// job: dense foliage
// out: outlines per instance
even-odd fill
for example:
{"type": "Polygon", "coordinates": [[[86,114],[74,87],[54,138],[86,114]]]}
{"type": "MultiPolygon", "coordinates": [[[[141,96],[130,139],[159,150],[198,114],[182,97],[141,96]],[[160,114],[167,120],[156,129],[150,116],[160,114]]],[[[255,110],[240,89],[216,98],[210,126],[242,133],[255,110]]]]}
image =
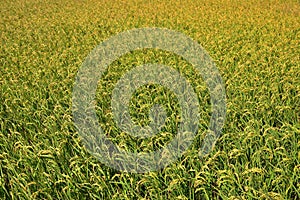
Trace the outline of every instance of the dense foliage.
{"type": "MultiPolygon", "coordinates": [[[[300,19],[300,3],[294,0],[239,1],[221,0],[155,1],[91,0],[87,1],[33,0],[23,1],[19,0],[13,1],[3,0],[0,7],[0,34],[1,38],[0,63],[0,199],[9,199],[185,199],[300,199],[300,193],[300,19]],[[201,160],[197,153],[201,138],[209,119],[209,98],[204,84],[186,61],[171,53],[155,50],[136,51],[122,57],[113,64],[99,83],[97,99],[97,112],[101,123],[120,146],[129,149],[139,145],[142,150],[149,150],[149,144],[163,145],[172,134],[172,127],[151,140],[137,141],[121,134],[112,122],[109,106],[109,99],[113,86],[125,71],[135,66],[145,63],[162,63],[172,66],[182,72],[192,84],[198,94],[204,108],[198,139],[183,157],[161,171],[142,174],[134,174],[116,171],[102,164],[85,150],[72,121],[72,90],[75,76],[83,61],[90,51],[104,40],[120,32],[139,27],[164,27],[182,32],[199,42],[207,51],[216,63],[225,83],[227,99],[227,117],[223,132],[211,154],[201,160]]],[[[137,91],[132,100],[132,114],[135,120],[147,123],[147,111],[155,101],[169,105],[170,120],[176,119],[176,112],[181,112],[176,106],[176,98],[169,91],[157,86],[146,86],[137,91]],[[165,93],[165,98],[153,99],[151,93],[165,93]]]]}

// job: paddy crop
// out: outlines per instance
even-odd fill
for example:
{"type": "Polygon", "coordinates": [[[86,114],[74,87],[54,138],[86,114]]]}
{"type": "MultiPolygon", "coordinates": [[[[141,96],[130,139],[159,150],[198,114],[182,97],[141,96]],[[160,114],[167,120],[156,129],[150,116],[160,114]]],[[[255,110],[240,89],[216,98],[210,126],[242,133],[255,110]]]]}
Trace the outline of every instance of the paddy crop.
{"type": "Polygon", "coordinates": [[[34,0],[18,1],[3,1],[0,10],[0,34],[1,38],[0,61],[0,199],[209,199],[300,199],[300,60],[300,5],[298,1],[231,1],[227,0],[217,1],[151,1],[85,1],[38,1],[34,0]],[[123,31],[143,27],[163,27],[181,32],[192,38],[204,47],[217,65],[225,84],[227,103],[227,116],[223,131],[212,152],[206,157],[199,159],[198,150],[209,122],[210,114],[209,93],[201,78],[187,61],[173,53],[152,49],[134,51],[123,56],[111,64],[98,85],[96,98],[97,102],[96,109],[100,125],[116,144],[127,150],[151,151],[164,145],[173,137],[180,110],[176,96],[167,89],[157,85],[147,85],[136,91],[130,102],[130,110],[133,121],[142,125],[149,123],[148,113],[152,105],[160,103],[164,106],[168,117],[165,129],[160,133],[152,138],[144,140],[133,138],[119,131],[112,118],[110,107],[110,99],[112,91],[119,78],[131,69],[139,65],[149,63],[157,63],[170,66],[182,73],[189,81],[198,95],[201,107],[201,119],[198,134],[193,144],[181,158],[160,171],[138,174],[117,171],[102,164],[85,149],[74,125],[72,113],[72,94],[74,81],[78,70],[87,56],[98,44],[112,36],[123,31]]]}

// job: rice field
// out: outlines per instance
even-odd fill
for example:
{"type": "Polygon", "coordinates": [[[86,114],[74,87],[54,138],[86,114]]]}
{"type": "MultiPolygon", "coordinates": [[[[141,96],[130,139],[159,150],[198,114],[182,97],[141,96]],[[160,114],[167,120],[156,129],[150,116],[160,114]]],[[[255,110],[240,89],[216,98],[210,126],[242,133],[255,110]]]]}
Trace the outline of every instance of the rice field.
{"type": "Polygon", "coordinates": [[[14,1],[2,0],[0,8],[0,35],[1,39],[0,58],[0,199],[191,199],[300,199],[300,16],[300,2],[296,0],[247,0],[238,1],[226,0],[148,1],[134,0],[130,1],[88,0],[65,1],[57,0],[40,0],[14,1]],[[226,92],[226,119],[222,132],[209,156],[200,158],[198,152],[208,125],[211,113],[210,95],[204,82],[187,60],[173,53],[156,49],[145,49],[133,51],[124,55],[112,63],[99,81],[96,94],[96,111],[100,125],[113,142],[127,151],[149,152],[165,146],[174,136],[178,115],[181,111],[178,100],[172,91],[158,85],[146,85],[135,91],[130,101],[130,114],[134,122],[142,126],[150,123],[148,114],[152,106],[159,103],[164,106],[167,114],[166,124],[162,132],[150,138],[135,138],[121,131],[114,121],[110,102],[113,90],[119,79],[130,70],[140,65],[151,63],[167,65],[183,74],[193,87],[200,101],[201,118],[196,138],[184,155],[161,170],[138,174],[116,170],[100,162],[86,149],[74,123],[72,112],[72,93],[77,72],[88,55],[95,47],[114,35],[131,29],[149,27],[165,28],[183,33],[199,43],[208,53],[216,65],[223,79],[226,92]]]}

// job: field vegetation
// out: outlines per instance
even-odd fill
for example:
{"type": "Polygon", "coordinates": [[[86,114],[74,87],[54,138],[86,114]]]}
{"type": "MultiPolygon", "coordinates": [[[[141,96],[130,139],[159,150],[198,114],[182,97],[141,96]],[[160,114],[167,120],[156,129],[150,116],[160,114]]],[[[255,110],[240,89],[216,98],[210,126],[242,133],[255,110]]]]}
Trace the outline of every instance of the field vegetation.
{"type": "Polygon", "coordinates": [[[0,8],[0,36],[1,40],[0,57],[0,199],[296,199],[300,199],[300,18],[300,2],[295,0],[246,0],[238,1],[224,0],[150,1],[100,0],[74,0],[70,1],[54,0],[13,0],[2,0],[0,8]],[[119,78],[126,72],[136,66],[147,63],[159,63],[171,66],[181,72],[191,83],[200,98],[202,117],[197,138],[184,156],[160,171],[138,174],[117,171],[102,164],[85,149],[74,125],[72,117],[72,89],[77,72],[87,55],[100,43],[111,36],[123,31],[143,27],[161,27],[179,31],[194,39],[205,48],[216,64],[225,82],[227,105],[227,116],[223,131],[213,151],[206,157],[199,159],[198,150],[209,122],[210,109],[209,94],[199,74],[194,73],[193,68],[188,62],[173,53],[150,49],[141,50],[126,54],[112,64],[99,83],[97,95],[97,112],[100,124],[115,143],[127,150],[151,151],[166,144],[168,140],[174,136],[174,122],[180,109],[175,96],[168,90],[156,85],[148,85],[137,90],[131,101],[131,111],[134,121],[143,125],[149,123],[148,112],[151,106],[158,102],[165,105],[168,115],[168,122],[164,132],[144,141],[135,139],[120,132],[113,121],[110,108],[110,95],[119,78]]]}

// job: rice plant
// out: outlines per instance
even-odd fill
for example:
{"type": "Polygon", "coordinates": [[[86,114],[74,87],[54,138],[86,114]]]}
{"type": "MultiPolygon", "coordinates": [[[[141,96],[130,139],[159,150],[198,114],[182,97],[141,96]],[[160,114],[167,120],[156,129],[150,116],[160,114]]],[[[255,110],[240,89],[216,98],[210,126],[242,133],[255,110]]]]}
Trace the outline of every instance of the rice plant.
{"type": "Polygon", "coordinates": [[[11,1],[6,0],[1,2],[0,13],[0,34],[1,38],[0,63],[0,199],[224,199],[300,199],[300,50],[300,4],[297,0],[237,1],[224,0],[152,1],[110,1],[106,0],[74,1],[45,0],[11,1]],[[148,63],[156,63],[171,66],[185,76],[194,88],[200,102],[201,119],[198,134],[192,145],[180,159],[161,170],[141,174],[129,173],[115,170],[101,163],[86,150],[73,123],[72,108],[72,91],[76,75],[85,58],[98,44],[122,31],[145,27],[158,27],[171,29],[186,34],[204,47],[215,62],[225,82],[227,103],[227,118],[221,135],[211,153],[202,159],[197,155],[210,119],[210,96],[200,75],[196,73],[192,65],[181,57],[172,53],[155,49],[147,49],[130,52],[112,63],[98,84],[96,98],[96,110],[100,125],[113,142],[128,151],[137,150],[148,152],[164,146],[174,135],[181,111],[176,96],[169,90],[153,83],[142,87],[135,92],[130,101],[130,113],[134,122],[142,126],[149,123],[149,111],[152,106],[159,103],[164,106],[167,114],[166,124],[163,130],[153,137],[145,139],[137,139],[121,131],[114,122],[110,107],[110,100],[113,89],[118,80],[127,72],[137,66],[148,63]]]}

